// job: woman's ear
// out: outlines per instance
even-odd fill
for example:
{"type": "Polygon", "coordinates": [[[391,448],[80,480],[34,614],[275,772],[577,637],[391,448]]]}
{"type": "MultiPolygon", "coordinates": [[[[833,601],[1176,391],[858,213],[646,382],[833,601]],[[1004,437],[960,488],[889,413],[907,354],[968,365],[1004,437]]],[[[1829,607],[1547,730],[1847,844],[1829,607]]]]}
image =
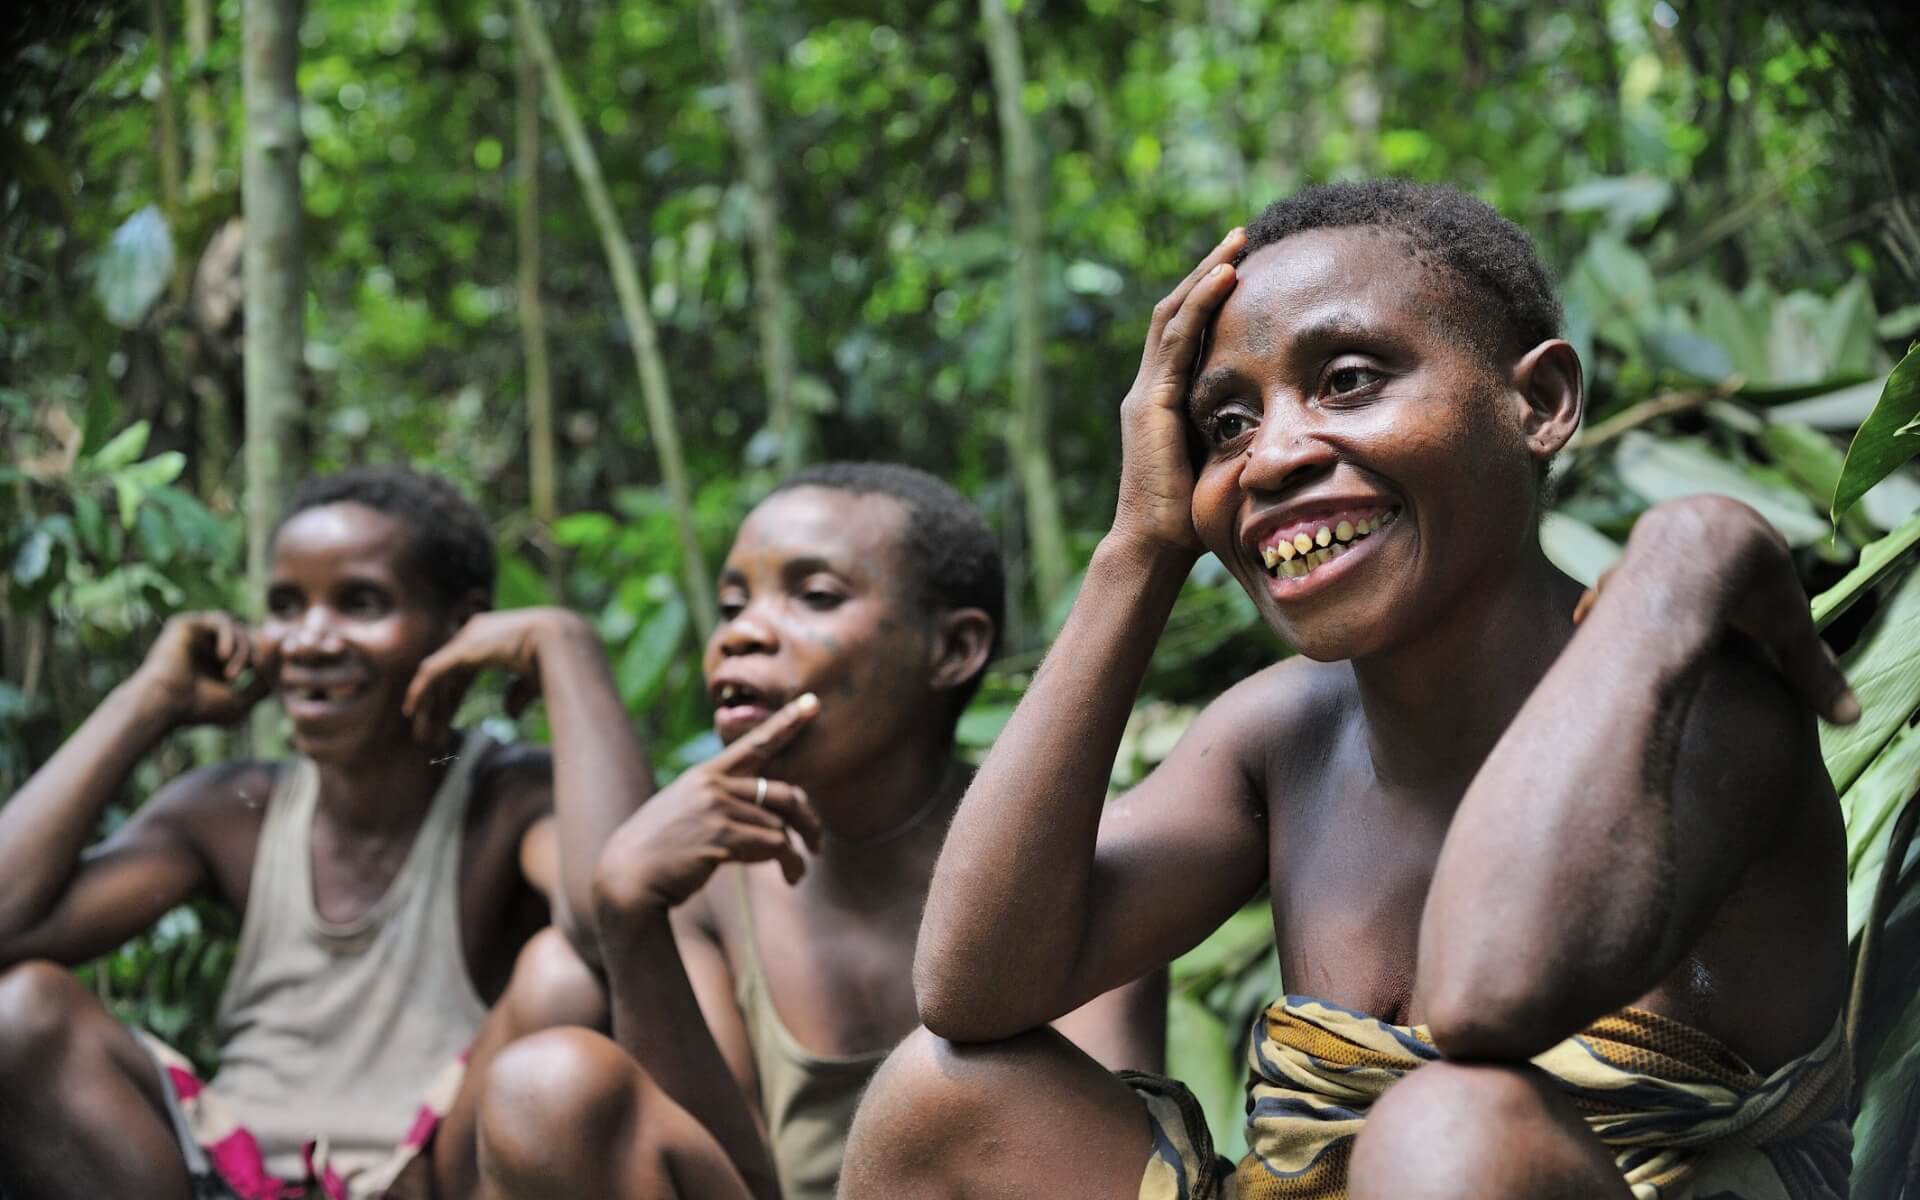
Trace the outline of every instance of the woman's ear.
{"type": "Polygon", "coordinates": [[[991,654],[996,632],[993,621],[983,610],[976,608],[961,608],[942,611],[936,615],[931,671],[934,690],[945,691],[960,688],[975,678],[985,666],[991,654]]]}
{"type": "Polygon", "coordinates": [[[1521,358],[1513,367],[1512,386],[1525,403],[1522,430],[1530,451],[1537,461],[1546,462],[1566,446],[1578,430],[1584,411],[1583,369],[1576,351],[1567,341],[1555,338],[1542,342],[1521,358]]]}

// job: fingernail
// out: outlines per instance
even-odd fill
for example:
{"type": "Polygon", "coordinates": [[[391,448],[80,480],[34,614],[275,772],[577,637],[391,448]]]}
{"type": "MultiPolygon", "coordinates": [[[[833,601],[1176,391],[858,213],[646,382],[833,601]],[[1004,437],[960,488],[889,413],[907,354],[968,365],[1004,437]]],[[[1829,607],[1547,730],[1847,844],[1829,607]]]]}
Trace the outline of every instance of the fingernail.
{"type": "Polygon", "coordinates": [[[1845,689],[1832,705],[1831,718],[1832,723],[1845,725],[1855,723],[1861,715],[1861,707],[1857,697],[1851,689],[1845,689]]]}
{"type": "Polygon", "coordinates": [[[1218,265],[1209,273],[1209,277],[1220,277],[1227,273],[1231,268],[1228,264],[1223,263],[1218,265]]]}
{"type": "Polygon", "coordinates": [[[819,701],[816,694],[809,692],[799,697],[795,702],[797,711],[803,713],[811,713],[817,711],[819,707],[819,701]]]}

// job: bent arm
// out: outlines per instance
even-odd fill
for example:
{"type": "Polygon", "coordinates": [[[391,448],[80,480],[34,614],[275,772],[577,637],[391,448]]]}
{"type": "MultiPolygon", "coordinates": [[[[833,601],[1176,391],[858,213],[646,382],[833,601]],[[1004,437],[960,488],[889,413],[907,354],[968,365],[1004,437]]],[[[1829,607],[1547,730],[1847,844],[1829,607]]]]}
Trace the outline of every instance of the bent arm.
{"type": "Polygon", "coordinates": [[[557,921],[591,963],[600,959],[593,894],[594,874],[601,850],[613,832],[654,790],[651,768],[643,746],[621,702],[596,634],[585,621],[568,614],[556,621],[539,654],[540,681],[551,725],[557,885],[552,892],[557,921]]]}
{"type": "Polygon", "coordinates": [[[123,830],[83,860],[82,855],[111,799],[121,790],[134,767],[176,723],[163,692],[138,675],[115,689],[53,757],[0,809],[0,966],[29,957],[49,957],[72,964],[116,946],[190,893],[202,877],[198,857],[166,828],[161,810],[135,817],[123,830]]]}
{"type": "Polygon", "coordinates": [[[1777,836],[1789,807],[1832,797],[1819,763],[1813,720],[1773,671],[1758,662],[1748,645],[1731,644],[1699,598],[1665,586],[1657,562],[1627,560],[1473,780],[1449,829],[1423,915],[1415,1002],[1442,1050],[1455,1057],[1525,1060],[1653,989],[1679,965],[1751,863],[1777,836]]]}
{"type": "Polygon", "coordinates": [[[1096,550],[1072,613],[1039,672],[962,800],[936,869],[917,946],[914,978],[921,1019],[933,1033],[955,1041],[994,1040],[1037,1027],[1159,966],[1206,934],[1257,888],[1264,871],[1265,846],[1229,722],[1212,710],[1198,721],[1169,761],[1119,802],[1104,804],[1113,758],[1153,649],[1186,574],[1184,568],[1135,551],[1111,536],[1096,550]]]}
{"type": "Polygon", "coordinates": [[[661,909],[642,910],[604,905],[600,918],[601,936],[613,969],[608,972],[615,1041],[641,1065],[660,1087],[715,1137],[758,1200],[778,1200],[778,1183],[771,1155],[760,1127],[757,1104],[750,1103],[743,1087],[751,1060],[731,999],[715,995],[709,986],[704,1008],[675,938],[674,926],[679,923],[688,938],[693,968],[711,982],[718,945],[661,909]],[[734,1049],[730,1056],[721,1046],[723,1038],[734,1049]]]}
{"type": "Polygon", "coordinates": [[[1110,1071],[1131,1070],[1162,1073],[1165,1069],[1169,972],[1164,966],[1131,983],[1108,991],[1053,1022],[1053,1027],[1110,1071]]]}

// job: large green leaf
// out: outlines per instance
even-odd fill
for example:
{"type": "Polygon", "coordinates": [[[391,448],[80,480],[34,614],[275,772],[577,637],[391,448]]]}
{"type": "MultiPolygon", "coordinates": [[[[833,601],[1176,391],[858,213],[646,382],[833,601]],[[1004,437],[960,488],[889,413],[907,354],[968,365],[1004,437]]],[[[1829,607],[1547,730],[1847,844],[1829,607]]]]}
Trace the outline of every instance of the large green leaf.
{"type": "Polygon", "coordinates": [[[1875,1062],[1858,1064],[1865,1077],[1860,1110],[1853,1127],[1854,1139],[1852,1193],[1863,1200],[1899,1200],[1904,1175],[1915,1148],[1915,1130],[1920,1127],[1920,992],[1915,993],[1897,1018],[1875,1062]]]}
{"type": "Polygon", "coordinates": [[[1908,575],[1841,663],[1862,706],[1862,718],[1852,726],[1821,725],[1822,755],[1837,790],[1844,794],[1920,705],[1920,628],[1920,569],[1908,575]]]}
{"type": "Polygon", "coordinates": [[[1554,565],[1584,585],[1592,586],[1623,554],[1622,547],[1589,524],[1559,512],[1548,512],[1540,524],[1540,540],[1542,548],[1554,565]]]}
{"type": "Polygon", "coordinates": [[[1848,838],[1848,911],[1850,940],[1859,937],[1868,920],[1880,874],[1887,855],[1891,831],[1904,805],[1920,791],[1920,728],[1902,723],[1892,741],[1869,763],[1840,799],[1848,838]]]}
{"type": "Polygon", "coordinates": [[[1614,462],[1622,481],[1652,504],[1700,494],[1726,495],[1750,505],[1776,527],[1793,545],[1808,545],[1830,536],[1830,527],[1795,491],[1763,482],[1737,464],[1716,453],[1696,438],[1660,438],[1635,429],[1621,437],[1614,462]]]}
{"type": "Polygon", "coordinates": [[[1813,599],[1812,612],[1816,626],[1823,629],[1890,572],[1900,565],[1910,551],[1920,544],[1920,511],[1885,536],[1863,548],[1857,565],[1837,583],[1813,599]]]}
{"type": "Polygon", "coordinates": [[[165,290],[170,280],[175,257],[172,239],[167,223],[156,206],[149,205],[129,217],[115,233],[96,265],[95,288],[110,321],[128,330],[139,325],[165,290]]]}
{"type": "Polygon", "coordinates": [[[1878,403],[1852,441],[1830,510],[1835,517],[1851,508],[1867,491],[1920,451],[1920,430],[1912,427],[1920,412],[1920,346],[1908,351],[1889,377],[1878,403]]]}

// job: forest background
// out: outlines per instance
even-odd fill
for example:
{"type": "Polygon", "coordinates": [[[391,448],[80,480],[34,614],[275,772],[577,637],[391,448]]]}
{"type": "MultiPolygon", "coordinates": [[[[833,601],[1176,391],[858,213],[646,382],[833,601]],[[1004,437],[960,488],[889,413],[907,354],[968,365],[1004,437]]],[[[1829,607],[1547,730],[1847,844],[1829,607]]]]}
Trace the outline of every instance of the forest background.
{"type": "MultiPolygon", "coordinates": [[[[1591,390],[1589,426],[1558,467],[1558,506],[1542,532],[1557,562],[1591,581],[1648,503],[1710,489],[1746,499],[1782,529],[1868,704],[1868,721],[1826,745],[1849,819],[1853,933],[1880,947],[1878,973],[1860,972],[1862,1186],[1920,1186],[1920,875],[1912,848],[1920,781],[1920,573],[1920,481],[1904,463],[1920,440],[1920,361],[1895,366],[1920,328],[1920,205],[1914,200],[1912,18],[1873,4],[1284,0],[308,0],[93,0],[29,6],[0,47],[0,796],[7,796],[137,661],[169,612],[204,606],[256,612],[246,550],[293,477],[354,462],[409,461],[455,477],[497,522],[503,606],[563,602],[595,617],[625,700],[671,773],[715,748],[694,647],[712,620],[709,572],[745,510],[794,463],[860,456],[910,461],[956,483],[989,513],[1013,565],[1008,647],[961,731],[973,753],[990,744],[1059,620],[1110,513],[1118,470],[1117,403],[1132,376],[1151,303],[1232,225],[1308,182],[1386,174],[1449,182],[1479,194],[1532,231],[1559,282],[1591,390]],[[305,228],[257,280],[244,272],[241,183],[249,136],[298,188],[248,201],[254,228],[305,228]],[[285,105],[247,107],[243,30],[292,16],[285,105]],[[279,337],[282,374],[250,377],[247,350],[279,337]]],[[[1197,567],[1159,649],[1112,778],[1123,789],[1157,762],[1208,697],[1285,651],[1215,562],[1197,567]]],[[[1223,1131],[1234,1129],[1245,1021],[1279,986],[1265,909],[1255,905],[1176,966],[1171,1053],[1223,1131]]],[[[116,1010],[212,1061],[208,1018],[232,944],[210,910],[189,906],[88,973],[116,1010]]],[[[236,750],[228,734],[198,730],[152,757],[112,821],[172,773],[236,750]]],[[[480,694],[470,715],[501,722],[497,694],[480,694]]]]}

